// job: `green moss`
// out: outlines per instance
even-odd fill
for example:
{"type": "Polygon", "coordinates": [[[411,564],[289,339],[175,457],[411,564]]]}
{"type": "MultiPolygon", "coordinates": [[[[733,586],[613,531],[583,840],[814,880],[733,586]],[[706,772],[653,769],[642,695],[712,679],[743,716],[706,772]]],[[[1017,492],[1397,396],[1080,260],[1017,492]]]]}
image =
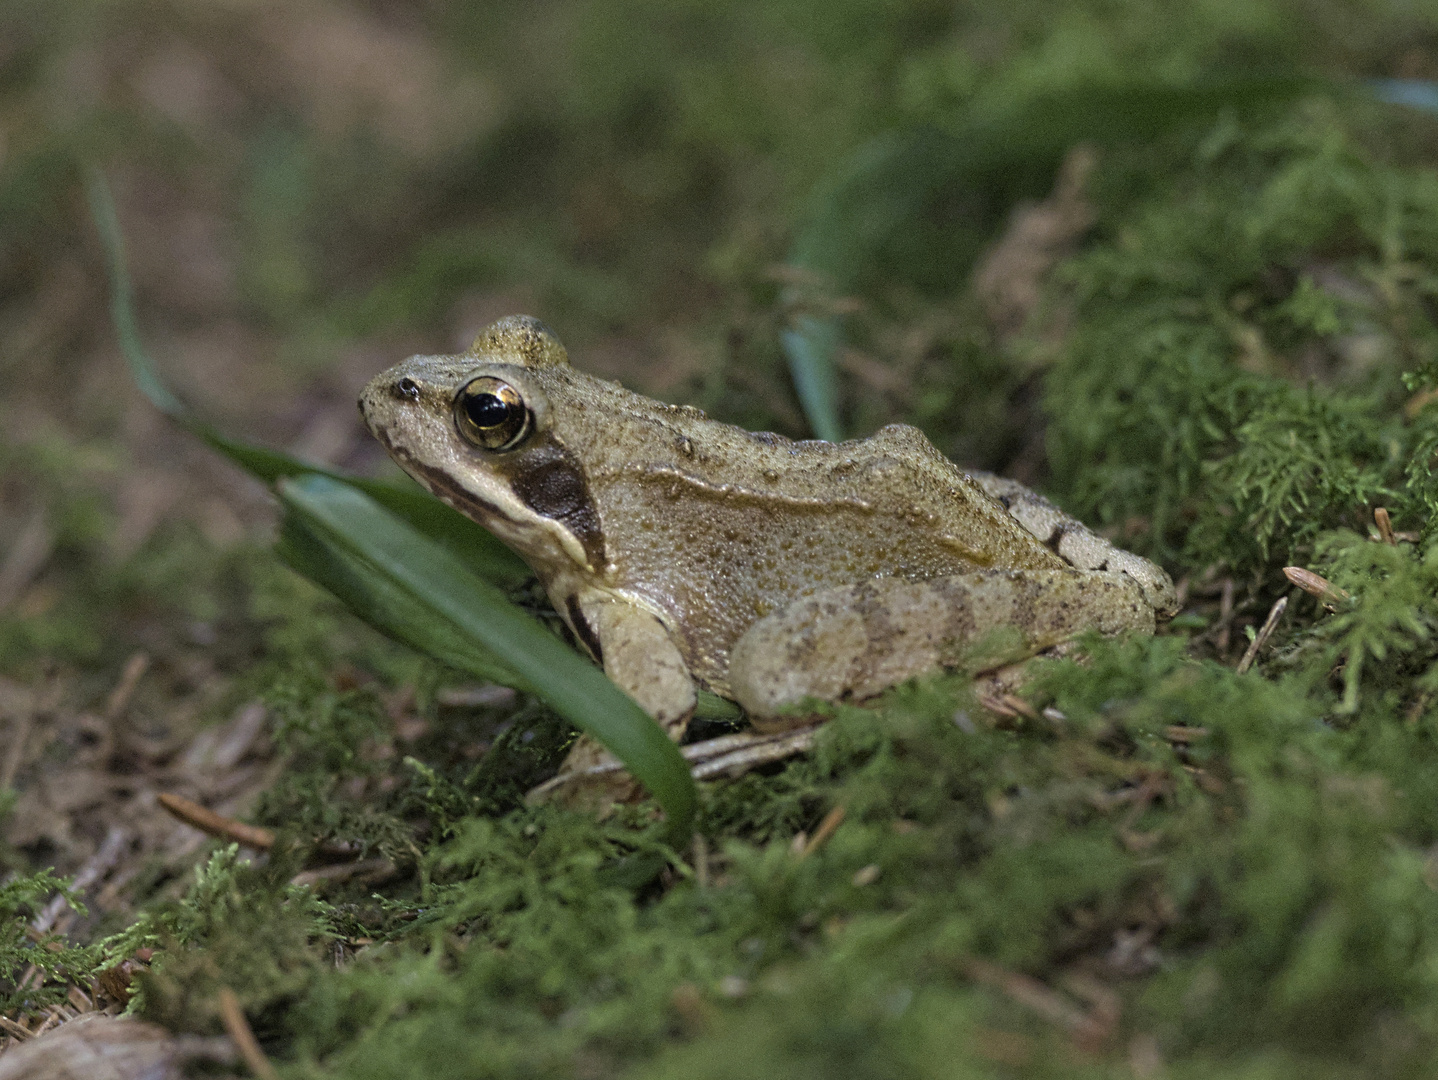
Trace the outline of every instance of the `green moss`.
{"type": "Polygon", "coordinates": [[[23,1006],[36,1007],[65,1001],[66,979],[83,982],[92,977],[99,966],[100,952],[92,947],[77,947],[54,933],[32,935],[30,923],[45,907],[52,895],[61,895],[82,915],[86,910],[67,879],[60,879],[45,870],[26,876],[14,875],[0,887],[0,1010],[9,1013],[23,1006]]]}
{"type": "Polygon", "coordinates": [[[99,944],[112,963],[127,959],[139,948],[155,948],[155,960],[141,977],[130,1007],[179,1030],[210,1031],[219,1029],[217,997],[222,986],[232,989],[249,1012],[281,1011],[306,989],[323,969],[328,949],[350,921],[319,899],[309,887],[285,884],[296,860],[280,857],[259,868],[240,862],[235,844],[213,853],[195,872],[195,881],[181,901],[153,906],[133,926],[99,944]]]}
{"type": "Polygon", "coordinates": [[[1242,575],[1311,556],[1318,533],[1341,524],[1361,526],[1374,505],[1385,505],[1411,529],[1427,521],[1427,471],[1410,464],[1431,439],[1429,420],[1409,421],[1398,411],[1404,392],[1402,371],[1425,372],[1438,349],[1438,332],[1423,312],[1432,288],[1428,267],[1438,256],[1438,190],[1429,171],[1385,162],[1364,146],[1352,120],[1316,104],[1275,125],[1250,131],[1222,125],[1175,162],[1162,193],[1105,210],[1104,239],[1064,271],[1076,305],[1076,328],[1048,379],[1050,457],[1057,482],[1070,501],[1109,522],[1145,521],[1151,549],[1199,568],[1218,561],[1242,575]]]}

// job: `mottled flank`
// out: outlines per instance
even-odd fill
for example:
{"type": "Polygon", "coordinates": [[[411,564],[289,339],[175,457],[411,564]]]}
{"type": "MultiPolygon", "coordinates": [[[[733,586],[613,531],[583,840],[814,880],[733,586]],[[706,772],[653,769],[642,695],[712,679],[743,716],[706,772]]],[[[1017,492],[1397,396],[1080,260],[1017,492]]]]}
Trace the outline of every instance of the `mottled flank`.
{"type": "Polygon", "coordinates": [[[866,698],[905,680],[941,667],[962,667],[977,673],[1035,653],[1089,629],[1108,634],[1130,631],[1153,633],[1155,616],[1138,583],[1120,572],[1040,571],[983,571],[920,583],[881,579],[830,591],[796,603],[756,623],[740,639],[733,652],[730,677],[740,704],[755,717],[774,717],[764,729],[785,724],[775,714],[807,697],[831,701],[866,698]]]}

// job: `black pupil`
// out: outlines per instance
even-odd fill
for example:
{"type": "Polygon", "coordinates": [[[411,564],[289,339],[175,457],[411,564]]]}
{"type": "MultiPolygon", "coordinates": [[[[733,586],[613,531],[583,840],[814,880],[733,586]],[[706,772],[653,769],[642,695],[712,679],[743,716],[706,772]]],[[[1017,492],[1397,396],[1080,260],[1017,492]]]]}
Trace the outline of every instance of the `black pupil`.
{"type": "Polygon", "coordinates": [[[482,393],[469,398],[464,405],[469,418],[478,428],[485,429],[500,426],[511,416],[511,406],[494,394],[482,393]]]}

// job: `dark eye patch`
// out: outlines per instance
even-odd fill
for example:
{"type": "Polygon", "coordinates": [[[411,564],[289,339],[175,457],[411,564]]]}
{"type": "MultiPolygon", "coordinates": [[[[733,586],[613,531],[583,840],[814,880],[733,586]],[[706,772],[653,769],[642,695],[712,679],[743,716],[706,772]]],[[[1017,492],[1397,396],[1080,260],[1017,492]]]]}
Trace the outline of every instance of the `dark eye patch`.
{"type": "Polygon", "coordinates": [[[597,567],[604,563],[604,547],[599,517],[582,474],[567,457],[558,455],[544,461],[529,463],[513,475],[512,486],[515,495],[537,514],[563,523],[581,542],[590,561],[597,567]]]}

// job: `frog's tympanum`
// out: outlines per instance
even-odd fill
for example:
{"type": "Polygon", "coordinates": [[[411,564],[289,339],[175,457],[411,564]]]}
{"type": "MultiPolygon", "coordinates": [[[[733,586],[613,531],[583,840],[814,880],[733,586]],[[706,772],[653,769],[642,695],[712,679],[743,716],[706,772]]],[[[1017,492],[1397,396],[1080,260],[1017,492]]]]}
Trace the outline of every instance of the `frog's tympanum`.
{"type": "MultiPolygon", "coordinates": [[[[414,356],[374,378],[359,402],[368,426],[402,468],[438,497],[491,530],[531,565],[563,619],[608,675],[678,739],[694,709],[696,685],[739,702],[761,733],[812,721],[785,708],[809,697],[832,701],[863,699],[919,674],[947,665],[979,670],[1054,646],[1085,630],[1147,632],[1176,606],[1172,583],[1160,567],[1115,547],[1017,482],[966,472],[942,456],[916,428],[895,424],[866,439],[844,442],[798,441],[718,423],[696,408],[663,404],[573,369],[559,340],[538,320],[512,316],[487,327],[463,356],[414,356]]],[[[561,776],[616,772],[596,747],[581,740],[561,776]]]]}

